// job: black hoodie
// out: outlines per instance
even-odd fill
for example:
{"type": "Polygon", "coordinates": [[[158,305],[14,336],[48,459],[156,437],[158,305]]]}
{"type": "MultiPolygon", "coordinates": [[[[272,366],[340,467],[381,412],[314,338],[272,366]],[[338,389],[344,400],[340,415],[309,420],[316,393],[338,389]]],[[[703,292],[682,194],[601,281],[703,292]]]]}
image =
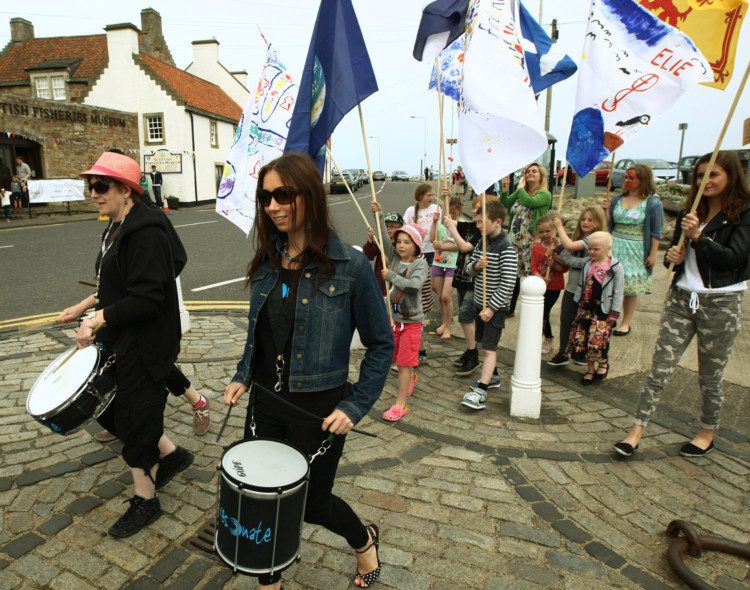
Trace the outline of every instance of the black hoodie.
{"type": "Polygon", "coordinates": [[[119,233],[101,261],[99,300],[96,309],[102,309],[107,326],[97,333],[97,340],[117,354],[138,353],[153,380],[164,379],[178,356],[181,333],[176,284],[175,259],[181,255],[173,251],[179,241],[163,212],[140,203],[135,204],[122,223],[119,233]]]}

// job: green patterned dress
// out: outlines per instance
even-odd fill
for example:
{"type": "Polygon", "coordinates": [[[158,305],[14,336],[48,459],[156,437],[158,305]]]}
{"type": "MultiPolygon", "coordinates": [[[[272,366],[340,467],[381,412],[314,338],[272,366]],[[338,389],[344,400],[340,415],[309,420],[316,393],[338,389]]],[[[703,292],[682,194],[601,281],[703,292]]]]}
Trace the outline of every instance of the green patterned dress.
{"type": "Polygon", "coordinates": [[[647,200],[645,200],[634,209],[626,209],[622,207],[622,199],[616,205],[613,212],[614,228],[612,232],[613,243],[612,248],[613,255],[623,264],[625,276],[624,296],[631,296],[652,293],[653,281],[653,276],[647,272],[644,262],[644,227],[646,214],[647,200]]]}

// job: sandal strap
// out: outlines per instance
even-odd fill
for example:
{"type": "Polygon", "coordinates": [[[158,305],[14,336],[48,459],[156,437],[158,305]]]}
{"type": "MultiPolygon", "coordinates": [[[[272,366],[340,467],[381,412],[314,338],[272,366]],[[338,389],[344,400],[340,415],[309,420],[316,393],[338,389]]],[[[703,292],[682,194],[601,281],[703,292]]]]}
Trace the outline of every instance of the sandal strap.
{"type": "Polygon", "coordinates": [[[368,545],[364,549],[360,550],[355,549],[355,553],[359,554],[363,554],[365,553],[374,546],[377,548],[379,545],[379,535],[376,535],[376,531],[370,526],[365,527],[368,531],[372,539],[368,545]]]}

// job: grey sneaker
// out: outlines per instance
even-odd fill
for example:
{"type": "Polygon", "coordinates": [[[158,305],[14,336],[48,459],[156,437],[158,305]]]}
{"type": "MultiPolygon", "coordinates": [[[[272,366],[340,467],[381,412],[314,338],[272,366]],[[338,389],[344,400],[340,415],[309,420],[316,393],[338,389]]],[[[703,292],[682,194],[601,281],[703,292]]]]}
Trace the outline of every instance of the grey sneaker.
{"type": "Polygon", "coordinates": [[[183,471],[193,463],[194,456],[191,452],[179,446],[173,452],[160,459],[155,480],[155,488],[158,490],[164,486],[178,473],[183,471]]]}
{"type": "Polygon", "coordinates": [[[463,406],[476,410],[481,410],[485,409],[487,396],[483,390],[476,388],[464,395],[462,402],[463,406]]]}
{"type": "Polygon", "coordinates": [[[134,497],[125,501],[131,504],[127,511],[113,524],[108,531],[109,535],[118,538],[125,538],[137,533],[147,525],[159,518],[161,514],[160,502],[157,496],[151,499],[145,499],[136,495],[134,497]]]}
{"type": "MultiPolygon", "coordinates": [[[[501,376],[498,374],[492,374],[488,388],[500,388],[501,384],[501,376]]],[[[472,383],[472,388],[479,389],[480,381],[476,381],[472,383]]]]}

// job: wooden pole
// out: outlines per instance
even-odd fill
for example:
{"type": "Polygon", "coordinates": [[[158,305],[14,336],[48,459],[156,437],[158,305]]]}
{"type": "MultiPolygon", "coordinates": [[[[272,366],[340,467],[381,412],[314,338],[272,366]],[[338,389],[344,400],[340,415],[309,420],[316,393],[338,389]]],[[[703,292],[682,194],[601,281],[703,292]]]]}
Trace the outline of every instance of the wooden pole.
{"type": "Polygon", "coordinates": [[[608,178],[606,195],[606,199],[609,199],[610,197],[612,187],[613,173],[615,159],[615,155],[616,151],[613,151],[612,154],[608,178]]]}
{"type": "Polygon", "coordinates": [[[562,181],[561,190],[558,203],[558,208],[557,210],[559,216],[561,211],[564,198],[564,194],[566,185],[567,175],[569,165],[567,162],[563,172],[563,176],[562,181]]]}
{"type": "MultiPolygon", "coordinates": [[[[750,61],[749,61],[733,102],[730,108],[713,152],[709,161],[689,214],[694,214],[699,204],[712,169],[714,165],[724,137],[732,118],[740,97],[750,74],[750,61]]],[[[678,249],[683,247],[685,240],[685,235],[683,231],[677,245],[678,249]]],[[[668,279],[674,269],[674,263],[670,263],[666,273],[668,279]]]]}
{"type": "MultiPolygon", "coordinates": [[[[367,227],[369,228],[371,227],[367,219],[356,198],[353,194],[347,182],[346,188],[348,192],[361,215],[367,227]]],[[[338,174],[343,178],[343,174],[332,155],[330,148],[326,147],[327,154],[334,166],[338,174]]],[[[379,249],[383,250],[380,243],[378,243],[379,249]]]]}
{"type": "MultiPolygon", "coordinates": [[[[369,185],[371,189],[372,201],[377,202],[376,194],[374,184],[372,178],[372,173],[367,138],[362,111],[361,104],[357,104],[366,156],[368,171],[368,175],[370,180],[369,185]]],[[[380,251],[383,264],[383,268],[388,268],[388,261],[385,254],[383,242],[382,228],[380,222],[379,215],[376,211],[375,215],[378,234],[378,246],[380,251]]],[[[386,288],[386,299],[385,301],[388,313],[390,324],[393,325],[393,320],[389,296],[390,290],[390,286],[388,281],[384,280],[386,288]]]]}
{"type": "MultiPolygon", "coordinates": [[[[439,111],[440,135],[439,164],[439,169],[442,164],[442,175],[440,172],[438,181],[439,193],[442,197],[444,187],[446,182],[443,176],[445,172],[446,168],[444,141],[444,126],[443,122],[444,108],[444,97],[441,86],[441,70],[439,56],[436,56],[436,62],[437,84],[439,111]]],[[[444,205],[442,209],[442,214],[447,215],[449,203],[444,201],[444,205]]],[[[438,198],[438,209],[440,201],[438,198]]]]}

